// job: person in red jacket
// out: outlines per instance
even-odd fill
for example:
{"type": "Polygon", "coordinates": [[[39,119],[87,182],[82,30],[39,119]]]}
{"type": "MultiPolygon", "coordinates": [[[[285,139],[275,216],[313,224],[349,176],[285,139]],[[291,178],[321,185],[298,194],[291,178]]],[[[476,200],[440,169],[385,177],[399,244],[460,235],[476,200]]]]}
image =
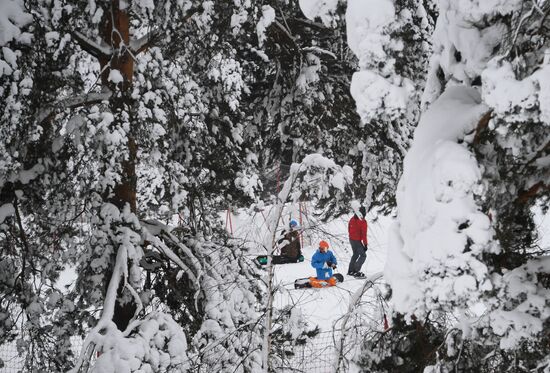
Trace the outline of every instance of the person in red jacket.
{"type": "Polygon", "coordinates": [[[349,239],[353,251],[348,270],[348,275],[356,277],[366,277],[361,271],[361,268],[366,259],[366,253],[368,248],[367,235],[367,223],[365,219],[366,213],[366,208],[362,205],[359,209],[359,215],[356,213],[350,220],[348,225],[349,239]]]}

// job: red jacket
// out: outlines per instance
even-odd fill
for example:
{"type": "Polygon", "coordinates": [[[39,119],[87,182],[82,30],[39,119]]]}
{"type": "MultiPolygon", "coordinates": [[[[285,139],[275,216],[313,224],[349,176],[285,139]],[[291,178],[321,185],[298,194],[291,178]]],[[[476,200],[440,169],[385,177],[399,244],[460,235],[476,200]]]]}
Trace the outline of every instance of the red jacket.
{"type": "Polygon", "coordinates": [[[362,241],[366,246],[368,242],[367,237],[367,223],[365,219],[359,219],[355,214],[350,220],[348,225],[349,239],[351,240],[362,241]]]}

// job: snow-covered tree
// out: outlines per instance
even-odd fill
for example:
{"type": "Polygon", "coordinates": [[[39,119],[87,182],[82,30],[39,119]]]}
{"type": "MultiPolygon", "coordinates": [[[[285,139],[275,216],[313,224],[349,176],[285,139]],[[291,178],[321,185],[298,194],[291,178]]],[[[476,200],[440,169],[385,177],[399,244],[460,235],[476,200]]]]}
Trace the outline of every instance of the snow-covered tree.
{"type": "MultiPolygon", "coordinates": [[[[397,192],[398,222],[392,233],[386,277],[392,288],[392,300],[396,311],[416,328],[417,339],[429,332],[436,338],[427,353],[392,362],[397,366],[409,366],[413,363],[429,372],[440,372],[452,370],[489,371],[512,369],[548,369],[548,340],[547,329],[550,315],[548,247],[537,247],[537,230],[532,218],[536,207],[547,211],[549,194],[548,141],[550,132],[546,115],[547,77],[547,23],[548,5],[544,2],[502,1],[479,2],[475,1],[437,1],[439,15],[433,36],[433,50],[423,100],[426,110],[422,115],[404,164],[404,170],[397,192]]],[[[390,334],[409,335],[413,329],[398,321],[390,334]]],[[[386,345],[387,349],[399,351],[399,339],[386,345]]]]}
{"type": "Polygon", "coordinates": [[[273,18],[266,30],[266,39],[260,46],[266,65],[258,72],[257,81],[253,88],[256,93],[258,110],[255,120],[264,140],[264,150],[260,153],[262,165],[268,166],[275,162],[289,165],[294,162],[300,162],[307,154],[318,153],[331,158],[340,163],[351,163],[349,152],[357,140],[358,135],[357,126],[358,120],[349,90],[349,77],[356,63],[345,43],[344,6],[335,1],[331,2],[338,6],[330,17],[319,19],[313,14],[307,11],[308,7],[301,1],[279,1],[270,1],[270,6],[273,11],[273,18]]]}
{"type": "Polygon", "coordinates": [[[370,205],[383,207],[388,212],[395,204],[394,193],[401,170],[403,157],[410,141],[411,131],[418,118],[421,94],[425,79],[426,62],[429,57],[430,45],[428,37],[434,23],[432,3],[415,1],[379,2],[349,2],[346,18],[346,3],[342,1],[302,1],[272,1],[262,9],[262,31],[264,35],[252,49],[265,63],[253,72],[257,80],[251,87],[258,110],[254,115],[254,128],[262,137],[262,148],[258,153],[262,173],[277,167],[275,173],[285,175],[291,162],[300,162],[307,154],[318,153],[352,167],[356,176],[352,197],[363,199],[370,205]],[[360,31],[348,34],[348,43],[345,37],[346,27],[353,29],[360,23],[360,31]],[[364,89],[370,89],[366,100],[357,100],[364,89]],[[376,51],[367,53],[366,45],[376,45],[376,51]],[[353,7],[372,7],[373,11],[365,12],[353,7]],[[348,79],[358,69],[352,82],[348,79]]]}
{"type": "Polygon", "coordinates": [[[368,206],[393,207],[395,203],[395,191],[403,166],[403,158],[409,146],[413,130],[419,118],[421,94],[425,83],[426,64],[431,50],[430,36],[434,22],[432,5],[431,1],[379,0],[355,0],[347,2],[346,21],[348,44],[359,60],[358,71],[354,73],[351,85],[351,91],[364,127],[362,131],[361,141],[357,145],[357,149],[362,156],[362,169],[360,181],[363,186],[363,198],[368,206]]]}
{"type": "MultiPolygon", "coordinates": [[[[215,363],[232,370],[252,371],[258,360],[252,352],[257,348],[259,329],[242,325],[254,319],[258,286],[239,287],[240,296],[227,287],[253,275],[249,269],[240,270],[213,260],[218,257],[233,261],[240,251],[225,243],[215,226],[215,208],[226,198],[250,200],[259,184],[253,174],[255,158],[250,149],[255,138],[246,134],[240,100],[246,88],[228,20],[237,4],[206,2],[164,2],[160,3],[115,1],[65,2],[33,2],[8,1],[2,4],[2,48],[2,124],[0,184],[1,191],[2,285],[1,313],[2,341],[16,338],[22,354],[29,350],[27,365],[50,371],[65,371],[73,362],[69,337],[89,333],[84,345],[101,353],[94,369],[142,369],[182,371],[196,364],[214,362],[204,357],[202,347],[218,351],[222,345],[226,352],[216,356],[215,363]],[[182,315],[151,311],[169,308],[167,294],[159,292],[171,278],[173,287],[186,289],[182,315]],[[78,280],[69,293],[55,285],[62,268],[78,267],[78,280]],[[180,212],[191,237],[170,235],[171,228],[165,226],[180,212]],[[243,344],[232,347],[222,339],[218,330],[230,333],[243,344]],[[149,347],[144,351],[127,351],[131,339],[149,347]],[[216,303],[220,298],[233,296],[235,301],[216,303]],[[218,313],[207,311],[217,305],[218,313]],[[142,354],[158,356],[149,360],[142,354]],[[233,365],[237,355],[243,358],[233,365]]],[[[87,363],[85,354],[80,362],[87,363]]]]}

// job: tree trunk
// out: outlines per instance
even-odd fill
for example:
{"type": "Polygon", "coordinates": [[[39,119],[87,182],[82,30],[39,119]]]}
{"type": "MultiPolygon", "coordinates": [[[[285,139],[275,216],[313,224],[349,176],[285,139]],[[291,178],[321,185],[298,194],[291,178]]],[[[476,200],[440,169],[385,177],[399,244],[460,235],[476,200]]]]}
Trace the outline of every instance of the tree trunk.
{"type": "MultiPolygon", "coordinates": [[[[129,32],[129,15],[126,8],[121,8],[120,0],[111,0],[110,9],[105,10],[101,33],[104,42],[112,47],[113,52],[112,56],[100,56],[99,60],[102,72],[101,79],[103,86],[108,87],[114,92],[110,100],[109,105],[114,118],[113,126],[118,126],[122,121],[121,112],[129,113],[132,105],[132,100],[130,95],[135,62],[129,52],[130,37],[129,32]],[[108,79],[113,70],[118,70],[123,78],[123,82],[115,84],[108,79]]],[[[114,188],[113,195],[107,199],[121,210],[129,203],[132,212],[136,213],[137,206],[136,197],[136,189],[137,183],[135,169],[137,146],[130,129],[128,134],[128,157],[122,164],[122,179],[114,188]]],[[[136,310],[136,304],[132,301],[121,302],[119,298],[115,305],[113,321],[121,331],[126,329],[136,310]]],[[[119,297],[123,289],[119,288],[119,297]]],[[[111,276],[107,276],[109,280],[111,276]]]]}

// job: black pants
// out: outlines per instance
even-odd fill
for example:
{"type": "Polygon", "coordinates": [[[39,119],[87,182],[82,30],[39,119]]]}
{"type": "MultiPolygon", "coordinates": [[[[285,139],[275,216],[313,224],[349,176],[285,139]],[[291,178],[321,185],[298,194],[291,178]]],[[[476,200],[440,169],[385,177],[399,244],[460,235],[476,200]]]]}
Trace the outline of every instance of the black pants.
{"type": "Polygon", "coordinates": [[[367,248],[363,245],[361,241],[357,240],[350,240],[350,242],[353,252],[350,262],[349,266],[348,273],[353,272],[360,272],[361,268],[364,263],[366,259],[366,254],[367,248]]]}
{"type": "Polygon", "coordinates": [[[272,263],[275,264],[279,264],[296,263],[298,262],[299,256],[297,257],[291,257],[279,255],[274,255],[272,258],[272,263]]]}

